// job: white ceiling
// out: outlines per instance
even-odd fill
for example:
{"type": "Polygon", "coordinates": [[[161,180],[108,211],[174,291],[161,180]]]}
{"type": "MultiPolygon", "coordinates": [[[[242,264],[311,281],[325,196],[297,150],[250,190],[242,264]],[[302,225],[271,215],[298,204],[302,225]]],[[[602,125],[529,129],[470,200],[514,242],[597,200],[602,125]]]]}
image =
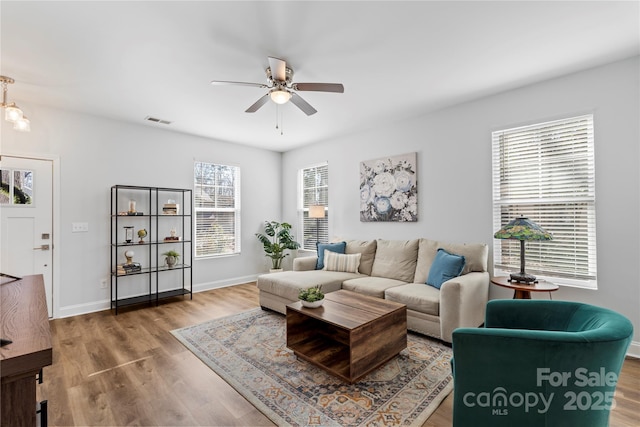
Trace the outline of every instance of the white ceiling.
{"type": "MultiPolygon", "coordinates": [[[[227,141],[281,151],[419,115],[440,108],[638,54],[640,47],[639,1],[499,2],[416,2],[355,2],[265,1],[256,2],[182,1],[40,2],[3,0],[0,4],[1,26],[1,73],[17,80],[8,93],[29,114],[31,105],[40,104],[227,141]],[[276,107],[270,102],[252,115],[243,111],[267,91],[253,87],[209,85],[213,79],[264,83],[268,56],[283,57],[294,70],[294,81],[344,83],[345,94],[301,92],[301,96],[319,111],[309,118],[290,103],[282,107],[284,135],[275,129],[276,107]],[[143,120],[147,115],[171,121],[171,125],[152,124],[143,120]]],[[[31,115],[32,128],[38,128],[37,116],[31,115]]]]}

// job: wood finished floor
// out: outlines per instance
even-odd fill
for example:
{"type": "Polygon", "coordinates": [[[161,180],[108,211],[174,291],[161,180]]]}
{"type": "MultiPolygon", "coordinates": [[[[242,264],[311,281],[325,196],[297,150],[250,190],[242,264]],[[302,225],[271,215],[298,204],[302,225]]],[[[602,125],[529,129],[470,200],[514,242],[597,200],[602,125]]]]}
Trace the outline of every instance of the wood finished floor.
{"type": "MultiPolygon", "coordinates": [[[[44,383],[38,386],[38,400],[47,399],[49,403],[49,426],[121,426],[125,425],[166,426],[269,426],[274,424],[256,409],[172,336],[171,330],[258,307],[258,293],[254,282],[195,294],[193,300],[179,298],[155,307],[142,307],[121,310],[118,316],[106,311],[50,321],[53,338],[53,365],[44,369],[44,383]]],[[[615,398],[617,406],[612,412],[610,423],[611,427],[628,427],[640,425],[640,359],[628,359],[624,363],[615,398]]],[[[441,427],[452,426],[452,393],[423,426],[441,427]]]]}

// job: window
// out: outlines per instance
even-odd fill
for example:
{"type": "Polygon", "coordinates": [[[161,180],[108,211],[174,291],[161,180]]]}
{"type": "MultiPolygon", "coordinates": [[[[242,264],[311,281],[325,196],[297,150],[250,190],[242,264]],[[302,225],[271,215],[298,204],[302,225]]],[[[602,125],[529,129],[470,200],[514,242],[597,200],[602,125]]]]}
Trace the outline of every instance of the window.
{"type": "MultiPolygon", "coordinates": [[[[493,182],[493,230],[497,230],[514,218],[522,215],[531,219],[553,235],[553,241],[537,242],[526,242],[526,271],[560,284],[596,288],[595,172],[594,157],[593,115],[586,115],[500,131],[492,132],[493,182]]],[[[494,266],[496,275],[511,271],[519,271],[520,246],[517,240],[494,240],[494,266]]]]}
{"type": "Polygon", "coordinates": [[[200,257],[230,255],[240,253],[240,167],[196,162],[194,168],[195,242],[195,256],[200,257]]]}
{"type": "Polygon", "coordinates": [[[0,171],[1,184],[0,187],[0,204],[5,205],[33,205],[33,182],[34,176],[33,171],[21,170],[12,170],[4,169],[0,171]]]}
{"type": "Polygon", "coordinates": [[[317,241],[324,242],[328,242],[328,163],[321,164],[301,169],[299,175],[299,196],[298,209],[299,229],[302,230],[302,237],[301,248],[306,249],[315,250],[317,241]],[[309,206],[320,205],[325,207],[324,218],[317,219],[309,218],[309,206]]]}

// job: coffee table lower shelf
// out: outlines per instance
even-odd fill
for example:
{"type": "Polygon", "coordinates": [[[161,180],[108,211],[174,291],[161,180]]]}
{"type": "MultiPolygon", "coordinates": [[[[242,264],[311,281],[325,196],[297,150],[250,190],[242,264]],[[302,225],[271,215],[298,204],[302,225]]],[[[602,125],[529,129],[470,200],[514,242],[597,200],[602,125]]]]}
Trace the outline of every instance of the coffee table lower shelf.
{"type": "Polygon", "coordinates": [[[317,337],[313,337],[292,345],[290,348],[297,357],[301,358],[326,370],[346,381],[350,381],[349,350],[348,346],[328,339],[322,335],[317,337]]]}

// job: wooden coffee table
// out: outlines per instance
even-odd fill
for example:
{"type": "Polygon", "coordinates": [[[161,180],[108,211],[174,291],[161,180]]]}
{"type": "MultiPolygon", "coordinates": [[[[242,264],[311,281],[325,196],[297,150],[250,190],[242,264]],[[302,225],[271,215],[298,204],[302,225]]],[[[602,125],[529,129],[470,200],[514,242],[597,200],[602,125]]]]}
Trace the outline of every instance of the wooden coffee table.
{"type": "Polygon", "coordinates": [[[406,305],[343,290],[325,294],[325,301],[320,308],[304,308],[299,301],[286,306],[287,346],[299,357],[350,383],[354,382],[394,357],[407,346],[407,338],[406,305]]]}

